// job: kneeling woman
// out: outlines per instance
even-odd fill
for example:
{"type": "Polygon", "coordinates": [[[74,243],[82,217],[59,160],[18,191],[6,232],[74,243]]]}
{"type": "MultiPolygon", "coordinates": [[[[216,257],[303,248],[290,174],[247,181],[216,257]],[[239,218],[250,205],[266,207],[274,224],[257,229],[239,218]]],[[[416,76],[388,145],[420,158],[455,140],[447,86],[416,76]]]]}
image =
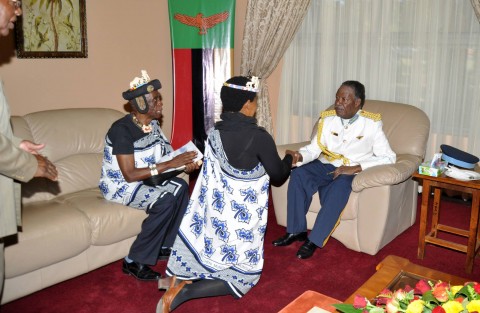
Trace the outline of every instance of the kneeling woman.
{"type": "Polygon", "coordinates": [[[159,285],[168,289],[158,303],[157,312],[169,312],[185,301],[197,298],[226,295],[230,294],[236,298],[240,298],[258,283],[264,262],[263,249],[264,237],[267,224],[268,198],[270,180],[275,184],[282,184],[289,177],[293,157],[287,154],[282,161],[277,152],[273,138],[262,128],[258,126],[254,117],[257,107],[258,77],[233,77],[223,84],[221,91],[221,97],[223,108],[221,119],[209,133],[205,150],[204,162],[181,225],[168,262],[166,272],[169,277],[160,281],[159,285]]]}

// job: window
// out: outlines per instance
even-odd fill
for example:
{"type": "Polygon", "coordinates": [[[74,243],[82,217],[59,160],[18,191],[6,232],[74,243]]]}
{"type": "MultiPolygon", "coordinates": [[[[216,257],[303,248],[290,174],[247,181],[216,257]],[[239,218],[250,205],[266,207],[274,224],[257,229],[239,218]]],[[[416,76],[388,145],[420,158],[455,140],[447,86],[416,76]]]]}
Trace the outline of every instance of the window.
{"type": "Polygon", "coordinates": [[[285,54],[276,125],[275,137],[278,144],[308,140],[319,113],[333,103],[336,90],[344,80],[358,80],[366,86],[366,98],[411,104],[424,110],[431,120],[431,131],[426,159],[430,158],[445,143],[480,156],[480,24],[476,17],[470,1],[456,0],[437,1],[433,0],[313,0],[303,23],[291,45],[285,54]]]}

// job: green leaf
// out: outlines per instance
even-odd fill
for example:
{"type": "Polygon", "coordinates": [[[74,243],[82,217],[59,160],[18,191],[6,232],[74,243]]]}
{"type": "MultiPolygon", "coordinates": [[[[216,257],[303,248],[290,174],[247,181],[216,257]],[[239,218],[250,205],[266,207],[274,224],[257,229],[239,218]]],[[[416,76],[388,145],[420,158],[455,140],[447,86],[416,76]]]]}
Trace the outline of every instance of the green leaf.
{"type": "Polygon", "coordinates": [[[374,307],[370,309],[369,312],[370,313],[384,313],[385,311],[386,310],[382,307],[374,307]]]}
{"type": "Polygon", "coordinates": [[[470,285],[466,285],[460,289],[454,296],[458,296],[460,294],[464,296],[469,299],[471,299],[473,298],[475,293],[473,287],[470,285]]]}
{"type": "Polygon", "coordinates": [[[364,310],[355,308],[352,306],[354,305],[341,303],[342,304],[335,304],[331,305],[333,306],[339,311],[345,313],[360,313],[364,310]]]}
{"type": "Polygon", "coordinates": [[[426,292],[425,292],[422,297],[422,300],[428,303],[438,303],[438,301],[433,295],[432,291],[430,290],[426,292]]]}

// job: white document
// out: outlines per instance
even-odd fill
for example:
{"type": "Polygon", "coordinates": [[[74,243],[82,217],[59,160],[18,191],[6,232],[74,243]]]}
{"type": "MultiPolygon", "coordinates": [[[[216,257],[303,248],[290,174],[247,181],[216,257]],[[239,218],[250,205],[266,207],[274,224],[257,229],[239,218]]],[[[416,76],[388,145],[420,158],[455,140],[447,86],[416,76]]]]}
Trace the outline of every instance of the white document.
{"type": "MultiPolygon", "coordinates": [[[[159,163],[165,162],[171,160],[178,155],[190,151],[196,151],[197,155],[193,162],[196,162],[203,159],[203,155],[199,149],[195,146],[192,141],[189,141],[188,143],[176,150],[170,153],[163,156],[158,162],[159,163]]],[[[175,170],[181,170],[185,169],[185,165],[177,168],[164,171],[164,173],[167,172],[175,170]]]]}

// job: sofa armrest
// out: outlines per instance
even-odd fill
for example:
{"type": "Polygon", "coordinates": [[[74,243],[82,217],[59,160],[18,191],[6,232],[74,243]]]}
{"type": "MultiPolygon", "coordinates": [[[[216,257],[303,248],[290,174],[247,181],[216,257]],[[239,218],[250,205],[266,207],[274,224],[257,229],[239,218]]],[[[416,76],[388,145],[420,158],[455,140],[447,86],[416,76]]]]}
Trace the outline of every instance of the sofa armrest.
{"type": "Polygon", "coordinates": [[[408,179],[418,167],[422,160],[422,158],[418,156],[406,154],[397,155],[397,160],[395,164],[381,165],[369,168],[357,174],[352,183],[352,190],[355,192],[359,192],[366,188],[368,188],[386,185],[394,185],[402,182],[408,179]]]}

